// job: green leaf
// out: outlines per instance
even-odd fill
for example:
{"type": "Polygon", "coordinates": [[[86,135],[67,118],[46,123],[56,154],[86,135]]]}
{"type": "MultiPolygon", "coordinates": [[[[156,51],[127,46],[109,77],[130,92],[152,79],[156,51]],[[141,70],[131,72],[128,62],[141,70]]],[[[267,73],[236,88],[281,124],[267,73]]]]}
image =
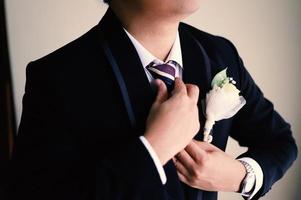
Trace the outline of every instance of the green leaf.
{"type": "Polygon", "coordinates": [[[228,78],[226,72],[227,68],[225,68],[225,69],[216,74],[213,79],[211,83],[211,85],[212,89],[215,85],[219,87],[223,87],[221,86],[225,83],[224,82],[228,80],[228,78]]]}

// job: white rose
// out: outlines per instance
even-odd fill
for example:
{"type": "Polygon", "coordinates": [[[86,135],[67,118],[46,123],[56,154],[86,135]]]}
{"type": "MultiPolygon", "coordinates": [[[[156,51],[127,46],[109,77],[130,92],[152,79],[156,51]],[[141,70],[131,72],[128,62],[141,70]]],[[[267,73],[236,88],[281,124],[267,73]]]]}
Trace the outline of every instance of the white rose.
{"type": "Polygon", "coordinates": [[[216,121],[222,120],[223,119],[227,119],[233,116],[244,106],[246,102],[244,98],[245,97],[239,96],[240,91],[236,88],[236,86],[231,83],[227,83],[222,86],[223,87],[214,86],[214,87],[206,96],[206,119],[204,135],[205,135],[204,139],[205,141],[209,140],[210,143],[210,139],[205,139],[208,138],[211,130],[216,121]]]}
{"type": "Polygon", "coordinates": [[[225,84],[222,88],[227,92],[231,93],[235,96],[239,96],[240,91],[237,89],[235,85],[231,83],[226,83],[228,84],[225,84]]]}

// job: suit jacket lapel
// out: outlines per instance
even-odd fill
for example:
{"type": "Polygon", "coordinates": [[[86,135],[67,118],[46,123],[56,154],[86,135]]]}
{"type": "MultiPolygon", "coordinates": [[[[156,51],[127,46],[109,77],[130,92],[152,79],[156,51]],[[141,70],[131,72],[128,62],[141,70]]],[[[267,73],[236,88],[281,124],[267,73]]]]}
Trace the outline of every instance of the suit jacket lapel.
{"type": "MultiPolygon", "coordinates": [[[[198,85],[200,89],[200,93],[198,105],[199,109],[199,115],[201,127],[199,132],[194,139],[203,140],[203,130],[206,118],[204,113],[206,109],[202,107],[202,101],[205,101],[206,94],[211,88],[211,82],[215,74],[222,70],[226,66],[222,66],[222,61],[219,57],[219,55],[215,55],[214,59],[210,58],[206,51],[206,45],[209,45],[208,41],[198,40],[184,28],[188,25],[180,24],[180,35],[182,51],[183,59],[183,68],[184,66],[183,78],[185,83],[190,83],[198,85]]],[[[216,123],[212,131],[213,138],[212,144],[224,150],[224,143],[221,137],[215,134],[219,131],[216,131],[220,123],[216,123]]],[[[197,38],[202,38],[201,36],[197,38]]]]}
{"type": "Polygon", "coordinates": [[[138,126],[134,127],[139,134],[142,134],[145,129],[145,124],[148,114],[150,108],[155,98],[155,94],[151,87],[144,70],[137,52],[135,48],[123,29],[121,23],[111,9],[109,8],[105,15],[100,23],[107,41],[120,70],[126,84],[126,86],[136,119],[137,125],[138,126]]]}
{"type": "Polygon", "coordinates": [[[203,47],[189,32],[185,30],[181,23],[179,28],[181,44],[183,60],[183,79],[185,83],[195,84],[199,87],[200,91],[198,106],[199,108],[199,117],[201,125],[199,134],[197,134],[196,139],[201,140],[203,136],[202,132],[205,121],[204,109],[202,106],[202,101],[205,101],[206,93],[210,90],[211,78],[212,74],[211,73],[211,62],[203,47]]]}

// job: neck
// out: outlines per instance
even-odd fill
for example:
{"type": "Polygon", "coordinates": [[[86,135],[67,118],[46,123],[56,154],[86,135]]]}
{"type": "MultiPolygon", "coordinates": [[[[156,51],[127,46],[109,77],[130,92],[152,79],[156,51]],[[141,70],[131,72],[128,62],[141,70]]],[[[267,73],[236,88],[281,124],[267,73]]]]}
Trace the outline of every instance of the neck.
{"type": "Polygon", "coordinates": [[[121,4],[115,5],[114,4],[109,6],[111,6],[114,12],[118,17],[125,29],[130,33],[149,51],[157,58],[164,61],[167,57],[171,49],[176,37],[178,29],[179,24],[179,20],[168,20],[156,17],[151,13],[144,13],[142,14],[134,10],[128,9],[124,9],[121,4]]]}

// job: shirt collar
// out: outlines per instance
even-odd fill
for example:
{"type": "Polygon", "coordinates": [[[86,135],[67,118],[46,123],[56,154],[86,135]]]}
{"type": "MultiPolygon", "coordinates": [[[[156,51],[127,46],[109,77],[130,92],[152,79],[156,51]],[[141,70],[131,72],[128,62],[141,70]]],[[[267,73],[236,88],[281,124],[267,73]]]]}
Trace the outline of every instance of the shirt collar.
{"type": "MultiPolygon", "coordinates": [[[[124,30],[130,39],[136,49],[142,64],[144,68],[148,66],[151,62],[156,62],[154,63],[161,64],[165,62],[157,58],[151,53],[137,40],[125,29],[124,30]]],[[[182,55],[180,42],[179,33],[177,33],[177,35],[173,45],[165,61],[166,62],[170,60],[176,61],[182,68],[183,66],[182,59],[182,55]]]]}

